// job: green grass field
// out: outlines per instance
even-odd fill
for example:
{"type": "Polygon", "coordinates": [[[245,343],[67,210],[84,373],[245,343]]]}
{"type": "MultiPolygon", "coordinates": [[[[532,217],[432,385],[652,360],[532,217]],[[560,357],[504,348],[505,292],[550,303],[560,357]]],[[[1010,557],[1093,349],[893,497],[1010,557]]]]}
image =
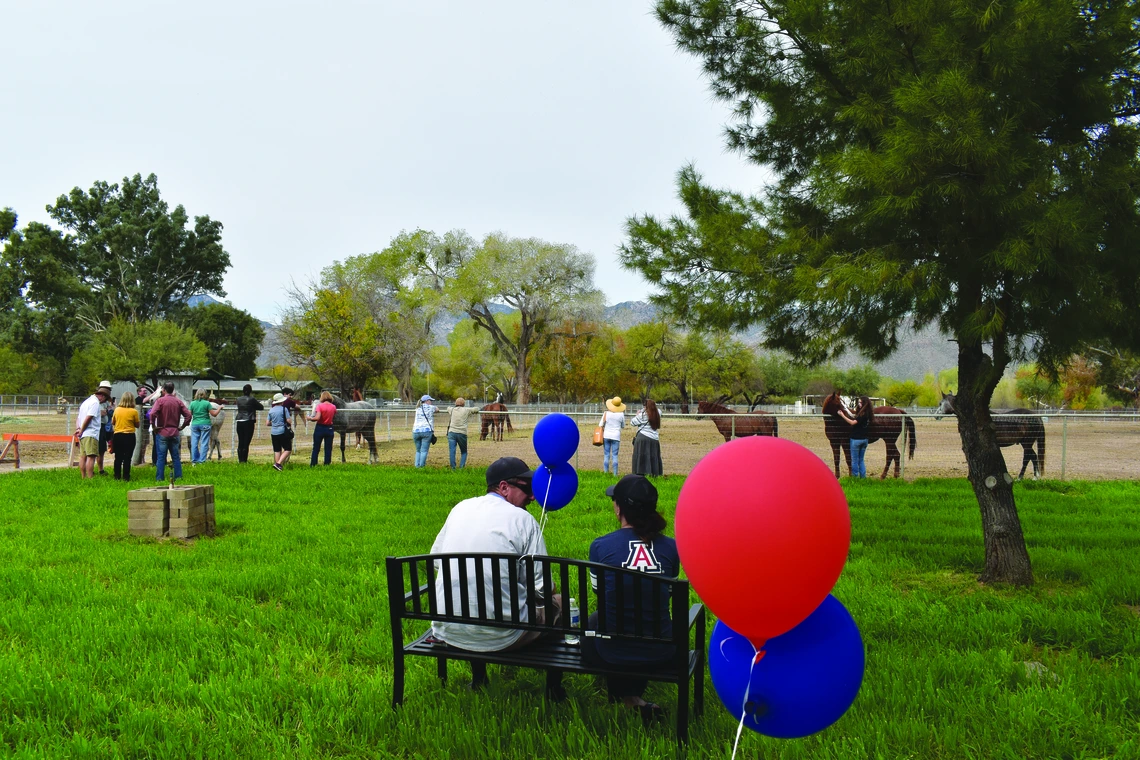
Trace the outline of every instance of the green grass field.
{"type": "MultiPolygon", "coordinates": [[[[657,758],[677,755],[671,725],[643,731],[639,720],[610,705],[592,678],[566,677],[570,700],[553,706],[542,701],[542,673],[492,668],[489,692],[468,693],[466,665],[453,663],[449,686],[440,688],[431,661],[411,659],[405,706],[393,712],[384,556],[426,552],[453,502],[482,491],[483,472],[353,466],[276,473],[267,466],[224,463],[188,468],[186,481],[215,483],[219,536],[187,544],[126,536],[126,485],[106,478],[83,484],[74,471],[32,471],[0,478],[0,749],[14,757],[444,757],[657,758]]],[[[844,482],[854,518],[849,562],[835,591],[861,626],[867,648],[867,674],[856,704],[835,726],[807,740],[779,741],[745,733],[741,758],[1136,758],[1140,750],[1140,483],[1019,483],[1016,493],[1038,582],[1030,591],[978,586],[982,546],[976,505],[965,480],[844,482]]],[[[584,558],[591,539],[615,527],[601,474],[584,472],[577,502],[552,517],[545,533],[551,553],[584,558]]],[[[707,715],[693,724],[688,757],[728,758],[736,723],[718,703],[710,686],[707,715]]],[[[669,516],[682,480],[669,477],[659,483],[669,516]]],[[[647,696],[672,708],[676,691],[652,684],[647,696]]],[[[150,468],[137,471],[134,487],[152,485],[150,468]]]]}

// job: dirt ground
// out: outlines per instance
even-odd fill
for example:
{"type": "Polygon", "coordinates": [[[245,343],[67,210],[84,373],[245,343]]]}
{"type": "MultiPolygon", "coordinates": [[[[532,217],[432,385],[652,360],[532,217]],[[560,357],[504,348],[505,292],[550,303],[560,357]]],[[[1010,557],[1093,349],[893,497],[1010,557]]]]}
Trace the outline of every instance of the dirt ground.
{"type": "MultiPolygon", "coordinates": [[[[1046,418],[1046,477],[1073,479],[1137,479],[1140,475],[1137,453],[1140,449],[1140,419],[1085,416],[1046,418]]],[[[951,418],[915,417],[917,447],[914,459],[903,462],[903,477],[963,477],[967,472],[955,421],[951,418]]],[[[687,474],[703,456],[724,441],[711,420],[688,417],[665,417],[661,431],[662,457],[666,474],[687,474]]],[[[502,442],[480,441],[473,424],[470,438],[468,464],[482,468],[501,456],[512,455],[537,464],[530,437],[538,415],[512,412],[513,432],[507,432],[502,442]]],[[[411,464],[414,457],[410,428],[411,413],[403,410],[379,413],[376,429],[377,453],[381,463],[411,464]]],[[[832,466],[832,453],[826,439],[822,417],[805,415],[780,417],[780,436],[805,445],[832,466]]],[[[0,433],[38,433],[67,434],[68,421],[63,415],[48,414],[0,418],[0,433]]],[[[574,464],[578,469],[601,470],[602,448],[589,445],[595,421],[594,415],[578,418],[581,441],[574,464]]],[[[64,464],[68,458],[65,444],[22,444],[21,457],[23,465],[64,464]]],[[[250,458],[268,466],[272,455],[268,430],[260,419],[250,458]]],[[[438,416],[439,442],[431,448],[427,466],[447,467],[446,415],[438,416]]],[[[311,428],[298,425],[294,463],[307,463],[312,450],[311,428]]],[[[881,474],[885,464],[885,444],[877,441],[868,448],[866,462],[869,475],[881,474]]],[[[619,455],[620,472],[629,473],[633,444],[633,429],[626,428],[619,455]]],[[[1008,468],[1016,476],[1022,467],[1021,447],[1003,448],[1008,468]]],[[[351,434],[346,443],[346,460],[353,462],[367,462],[367,445],[358,450],[351,434]]],[[[228,420],[221,434],[223,458],[235,457],[232,426],[228,420]]],[[[334,446],[334,463],[340,461],[339,435],[334,446]]],[[[182,461],[189,460],[188,439],[184,439],[182,461]]],[[[848,474],[844,456],[839,456],[843,476],[848,474]]],[[[108,454],[105,465],[109,470],[114,458],[108,454]]],[[[0,465],[0,472],[10,471],[11,465],[0,465]]]]}

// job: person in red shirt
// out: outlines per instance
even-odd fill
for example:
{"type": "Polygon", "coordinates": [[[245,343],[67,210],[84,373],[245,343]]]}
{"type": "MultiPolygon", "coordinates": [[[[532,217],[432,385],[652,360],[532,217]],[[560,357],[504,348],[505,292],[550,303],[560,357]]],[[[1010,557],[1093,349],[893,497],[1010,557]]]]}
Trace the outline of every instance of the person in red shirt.
{"type": "Polygon", "coordinates": [[[332,402],[332,395],[327,391],[322,391],[319,403],[315,405],[306,419],[317,422],[314,428],[313,449],[311,459],[311,466],[316,466],[321,443],[324,442],[324,465],[330,465],[334,432],[333,422],[337,407],[332,402]]]}
{"type": "Polygon", "coordinates": [[[183,477],[180,457],[180,431],[191,423],[191,413],[184,403],[174,395],[175,386],[171,381],[163,385],[163,394],[154,403],[149,415],[156,432],[156,480],[160,482],[164,480],[164,473],[166,461],[166,452],[170,451],[174,480],[183,477]]]}

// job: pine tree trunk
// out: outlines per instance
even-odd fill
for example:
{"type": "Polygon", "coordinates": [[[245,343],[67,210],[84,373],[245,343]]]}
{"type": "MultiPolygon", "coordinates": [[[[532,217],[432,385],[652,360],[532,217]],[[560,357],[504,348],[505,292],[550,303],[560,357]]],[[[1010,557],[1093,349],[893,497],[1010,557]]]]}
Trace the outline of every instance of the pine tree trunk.
{"type": "Polygon", "coordinates": [[[959,386],[956,402],[958,426],[968,467],[968,478],[973,488],[981,512],[985,557],[984,570],[980,580],[986,583],[1005,583],[1015,585],[1032,585],[1033,576],[1012,489],[1013,479],[1009,473],[997,441],[988,406],[994,383],[987,383],[982,375],[989,368],[982,365],[988,361],[979,348],[966,357],[967,351],[960,349],[959,362],[959,386]]]}

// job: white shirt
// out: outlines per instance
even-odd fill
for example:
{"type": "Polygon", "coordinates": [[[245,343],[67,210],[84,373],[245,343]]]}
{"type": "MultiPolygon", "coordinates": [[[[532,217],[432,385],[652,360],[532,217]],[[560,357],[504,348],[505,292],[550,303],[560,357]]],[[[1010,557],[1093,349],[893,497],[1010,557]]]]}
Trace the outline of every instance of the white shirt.
{"type": "Polygon", "coordinates": [[[600,423],[605,428],[603,438],[610,440],[620,440],[621,436],[621,430],[624,426],[625,418],[624,414],[606,411],[600,423]]]}
{"type": "Polygon", "coordinates": [[[413,425],[413,432],[423,432],[434,431],[434,425],[433,418],[435,413],[438,412],[438,407],[425,403],[421,403],[417,408],[413,425]]]}
{"type": "Polygon", "coordinates": [[[85,400],[81,405],[79,409],[77,422],[81,422],[86,417],[90,415],[91,419],[83,430],[81,436],[83,438],[88,437],[99,438],[101,423],[101,404],[99,399],[96,395],[92,395],[85,400]]]}
{"type": "Polygon", "coordinates": [[[659,440],[659,431],[653,429],[649,424],[647,413],[643,407],[635,416],[631,421],[631,425],[638,428],[638,435],[643,435],[654,440],[659,440]]]}
{"type": "MultiPolygon", "coordinates": [[[[431,548],[431,553],[500,553],[520,555],[545,555],[547,550],[537,521],[524,509],[514,506],[497,494],[490,493],[483,496],[464,500],[453,508],[431,548]]],[[[454,646],[474,651],[497,651],[509,647],[522,637],[523,631],[474,626],[452,623],[432,622],[432,631],[435,636],[454,646]]],[[[528,622],[526,580],[524,566],[520,564],[516,588],[510,588],[507,560],[500,561],[500,588],[496,589],[493,582],[491,560],[484,560],[483,570],[487,619],[494,619],[494,594],[501,594],[504,619],[509,619],[512,596],[519,600],[520,621],[528,622]]],[[[468,560],[467,567],[469,615],[477,617],[479,593],[474,560],[468,560]]],[[[458,560],[452,560],[450,572],[452,583],[451,592],[454,611],[462,611],[458,560]]],[[[445,610],[446,589],[441,568],[437,567],[435,591],[438,609],[445,610]]],[[[543,586],[539,567],[536,563],[535,590],[541,594],[543,586]]]]}

